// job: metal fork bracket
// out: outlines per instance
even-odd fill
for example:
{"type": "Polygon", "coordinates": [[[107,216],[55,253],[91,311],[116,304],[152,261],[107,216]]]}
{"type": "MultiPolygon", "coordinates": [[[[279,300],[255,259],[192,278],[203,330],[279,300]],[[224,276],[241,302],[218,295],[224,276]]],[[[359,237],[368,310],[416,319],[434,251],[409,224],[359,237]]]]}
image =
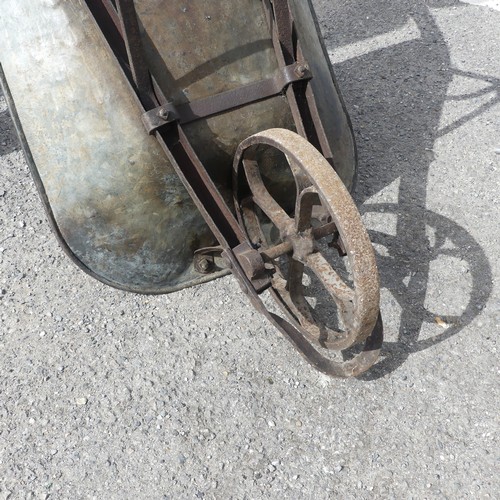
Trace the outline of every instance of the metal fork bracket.
{"type": "MultiPolygon", "coordinates": [[[[356,229],[354,236],[345,231],[333,212],[333,223],[309,232],[307,238],[303,237],[310,222],[309,192],[328,204],[340,193],[342,202],[350,197],[341,180],[336,177],[334,189],[327,188],[327,183],[318,187],[311,179],[316,173],[303,168],[306,163],[319,162],[322,176],[336,175],[325,157],[331,161],[332,155],[318,112],[310,82],[313,76],[304,58],[288,0],[262,0],[279,68],[274,77],[201,99],[178,105],[168,102],[147,66],[138,19],[133,0],[86,0],[132,87],[144,112],[143,121],[147,131],[156,137],[196,205],[222,247],[226,263],[255,307],[271,321],[315,368],[331,376],[346,377],[358,375],[371,367],[378,357],[382,340],[382,323],[378,311],[378,283],[366,279],[367,272],[362,271],[363,259],[353,262],[355,273],[364,285],[353,290],[343,283],[333,269],[326,265],[315,248],[314,240],[340,230],[340,236],[350,252],[359,233],[356,207],[346,217],[354,217],[356,229]],[[293,169],[298,191],[298,214],[295,221],[277,210],[275,222],[285,237],[280,246],[257,250],[252,238],[256,236],[232,212],[189,141],[182,125],[276,96],[286,96],[296,130],[303,138],[298,157],[289,143],[301,138],[289,131],[254,136],[243,142],[236,155],[234,166],[236,175],[242,166],[249,186],[254,195],[253,202],[269,216],[273,210],[273,202],[262,188],[255,164],[243,158],[253,144],[261,142],[285,152],[300,167],[293,169]],[[317,324],[305,302],[300,283],[304,266],[310,267],[320,278],[340,308],[346,328],[344,333],[333,332],[317,324]],[[349,360],[335,361],[324,355],[317,347],[342,349],[362,340],[365,346],[349,360]],[[270,265],[278,255],[293,254],[289,283],[280,283],[274,265],[270,265]],[[290,322],[269,311],[258,295],[268,287],[288,314],[290,322]],[[259,188],[263,197],[258,197],[259,188]],[[327,191],[327,201],[323,191],[327,191]]],[[[368,250],[369,271],[373,271],[374,261],[368,250]]],[[[366,233],[362,235],[365,250],[367,238],[366,233]]]]}

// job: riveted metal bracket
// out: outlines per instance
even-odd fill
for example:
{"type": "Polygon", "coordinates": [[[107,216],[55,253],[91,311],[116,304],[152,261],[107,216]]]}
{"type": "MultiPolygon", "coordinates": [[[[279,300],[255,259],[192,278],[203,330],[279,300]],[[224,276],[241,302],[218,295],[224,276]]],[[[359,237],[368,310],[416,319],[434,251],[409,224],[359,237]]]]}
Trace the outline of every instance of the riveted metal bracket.
{"type": "Polygon", "coordinates": [[[147,131],[150,134],[163,125],[175,121],[184,124],[208,117],[283,93],[289,85],[295,82],[309,80],[313,77],[306,61],[298,61],[277,71],[274,77],[246,85],[202,99],[187,103],[176,105],[172,103],[168,103],[145,112],[142,116],[142,120],[147,131]]]}

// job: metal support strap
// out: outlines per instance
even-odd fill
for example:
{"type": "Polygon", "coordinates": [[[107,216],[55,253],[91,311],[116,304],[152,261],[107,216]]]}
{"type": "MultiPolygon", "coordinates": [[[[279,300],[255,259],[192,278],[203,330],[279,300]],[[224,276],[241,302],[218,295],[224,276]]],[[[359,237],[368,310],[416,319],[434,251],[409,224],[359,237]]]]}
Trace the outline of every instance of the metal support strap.
{"type": "Polygon", "coordinates": [[[288,4],[288,0],[273,0],[272,2],[274,14],[274,20],[277,30],[284,58],[286,64],[289,64],[296,59],[296,54],[293,37],[294,28],[289,5],[288,4]]]}
{"type": "Polygon", "coordinates": [[[150,109],[158,104],[153,90],[151,78],[144,54],[137,15],[133,0],[116,0],[116,4],[121,24],[121,31],[124,36],[128,58],[132,75],[140,100],[146,109],[150,109]]]}
{"type": "Polygon", "coordinates": [[[188,103],[178,105],[167,103],[144,113],[142,119],[145,127],[149,134],[167,123],[177,121],[182,124],[191,122],[211,116],[280,94],[293,82],[309,80],[313,77],[305,62],[297,62],[278,70],[273,78],[263,80],[215,95],[188,103]]]}

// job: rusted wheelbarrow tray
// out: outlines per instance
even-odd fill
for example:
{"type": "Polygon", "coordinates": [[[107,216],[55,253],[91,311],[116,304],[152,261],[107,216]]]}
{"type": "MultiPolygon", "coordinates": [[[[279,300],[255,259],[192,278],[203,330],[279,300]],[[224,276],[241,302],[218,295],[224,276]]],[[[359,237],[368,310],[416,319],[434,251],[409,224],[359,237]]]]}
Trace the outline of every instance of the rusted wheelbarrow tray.
{"type": "Polygon", "coordinates": [[[311,3],[304,0],[163,1],[143,0],[32,1],[4,0],[0,26],[0,57],[3,85],[26,156],[53,226],[64,249],[81,268],[108,285],[140,293],[164,293],[207,281],[233,271],[254,304],[280,328],[312,363],[329,374],[350,375],[364,370],[375,361],[381,339],[380,326],[375,328],[378,316],[378,281],[373,252],[346,190],[353,188],[356,174],[356,154],[352,131],[322,41],[311,3]],[[344,323],[339,333],[317,321],[305,300],[301,281],[305,267],[312,270],[337,304],[344,323]],[[332,267],[319,260],[321,253],[312,243],[326,235],[334,237],[336,245],[348,252],[354,284],[343,283],[332,267]],[[320,348],[341,349],[368,338],[365,351],[347,365],[324,359],[320,348]],[[289,319],[270,316],[257,295],[269,287],[289,319]],[[306,214],[309,204],[317,215],[306,214]]]}

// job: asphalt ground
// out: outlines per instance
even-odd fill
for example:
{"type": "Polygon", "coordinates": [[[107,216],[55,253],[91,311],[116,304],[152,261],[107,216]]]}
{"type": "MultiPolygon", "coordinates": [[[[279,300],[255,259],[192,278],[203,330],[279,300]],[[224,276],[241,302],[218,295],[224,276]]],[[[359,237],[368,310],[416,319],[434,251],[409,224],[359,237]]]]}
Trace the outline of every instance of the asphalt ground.
{"type": "Polygon", "coordinates": [[[0,499],[273,498],[307,499],[430,498],[500,498],[499,466],[498,335],[500,328],[499,190],[500,186],[500,13],[497,2],[443,0],[395,2],[387,0],[358,2],[315,0],[321,26],[353,122],[359,150],[360,172],[355,197],[376,248],[382,286],[382,307],[386,337],[380,362],[367,374],[350,380],[330,379],[311,368],[263,317],[251,308],[232,276],[166,296],[138,296],[106,287],[78,270],[63,254],[50,230],[3,100],[0,107],[0,499]]]}

